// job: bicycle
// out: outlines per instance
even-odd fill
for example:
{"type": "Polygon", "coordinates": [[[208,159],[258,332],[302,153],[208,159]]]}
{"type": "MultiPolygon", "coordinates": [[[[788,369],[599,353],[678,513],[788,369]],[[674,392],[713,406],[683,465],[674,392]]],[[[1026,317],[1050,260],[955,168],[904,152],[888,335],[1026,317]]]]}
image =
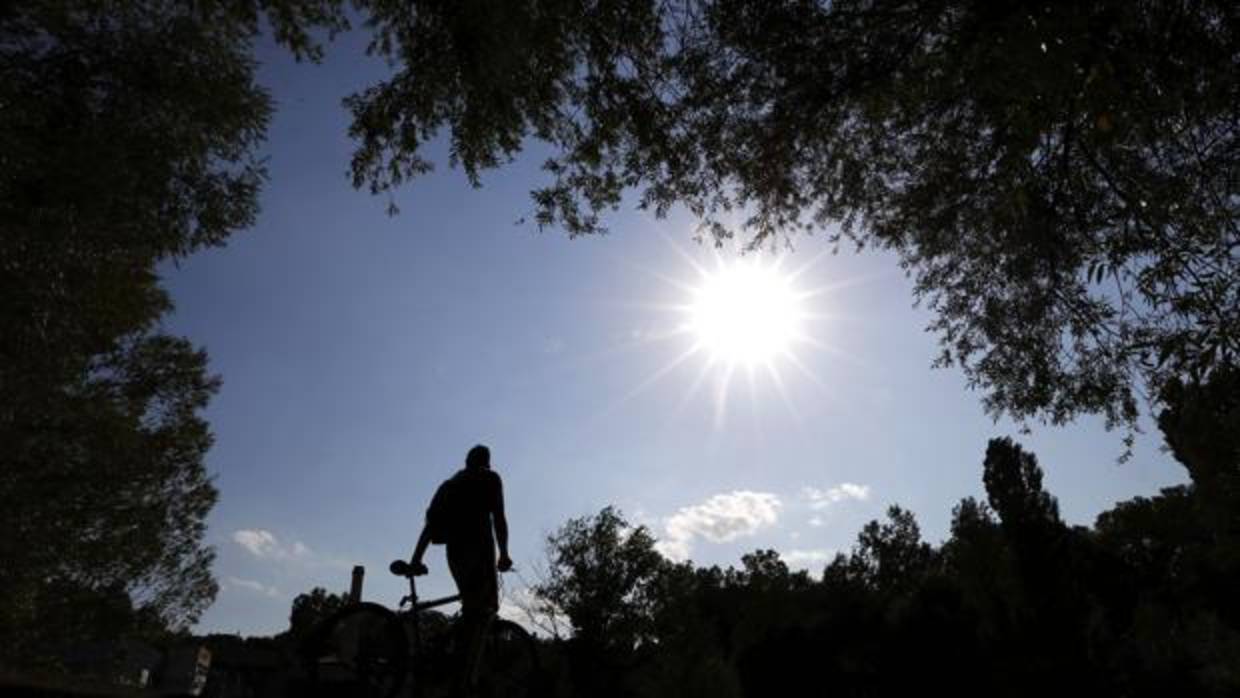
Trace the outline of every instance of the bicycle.
{"type": "MultiPolygon", "coordinates": [[[[418,598],[415,578],[408,563],[397,559],[388,568],[393,574],[407,578],[410,590],[394,611],[378,603],[364,602],[353,604],[328,617],[312,630],[302,648],[302,656],[308,680],[318,695],[355,695],[379,698],[391,698],[401,693],[410,677],[413,683],[405,695],[426,696],[428,690],[451,676],[444,666],[450,664],[445,637],[424,638],[419,617],[426,611],[459,601],[459,594],[421,602],[418,598]]],[[[481,680],[482,695],[498,698],[525,698],[535,695],[535,682],[539,672],[537,653],[533,639],[519,624],[496,617],[491,623],[485,642],[481,680]]]]}

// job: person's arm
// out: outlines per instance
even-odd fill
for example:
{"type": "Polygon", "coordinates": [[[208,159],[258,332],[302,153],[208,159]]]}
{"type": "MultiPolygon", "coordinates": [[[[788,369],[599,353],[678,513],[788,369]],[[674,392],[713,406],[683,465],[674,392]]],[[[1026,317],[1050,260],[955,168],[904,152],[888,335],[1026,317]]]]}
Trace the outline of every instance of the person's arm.
{"type": "Polygon", "coordinates": [[[511,569],[513,564],[508,551],[508,526],[505,514],[502,487],[502,481],[496,476],[496,499],[492,513],[495,533],[500,555],[496,566],[502,573],[511,569]]]}
{"type": "Polygon", "coordinates": [[[424,525],[415,547],[410,563],[413,570],[414,575],[418,576],[427,574],[428,570],[422,560],[426,550],[430,542],[430,534],[429,527],[424,525]]]}

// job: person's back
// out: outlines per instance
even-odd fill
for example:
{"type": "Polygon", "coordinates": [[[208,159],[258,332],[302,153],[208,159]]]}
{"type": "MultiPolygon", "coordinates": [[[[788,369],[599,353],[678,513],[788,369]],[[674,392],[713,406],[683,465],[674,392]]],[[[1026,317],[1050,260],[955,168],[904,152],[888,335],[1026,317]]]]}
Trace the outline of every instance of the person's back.
{"type": "Polygon", "coordinates": [[[445,535],[446,543],[452,547],[476,548],[482,550],[494,550],[495,540],[492,532],[494,515],[503,513],[502,494],[502,482],[499,475],[488,468],[473,468],[467,467],[454,474],[446,485],[452,486],[453,510],[445,535]]]}
{"type": "Polygon", "coordinates": [[[476,681],[484,634],[499,607],[497,571],[507,571],[512,565],[507,546],[508,536],[501,477],[490,468],[490,451],[479,444],[469,451],[464,468],[456,473],[437,491],[411,560],[415,575],[427,574],[423,556],[432,538],[445,542],[448,565],[461,597],[463,635],[468,649],[461,681],[472,688],[476,681]],[[496,561],[496,543],[501,553],[496,561]]]}

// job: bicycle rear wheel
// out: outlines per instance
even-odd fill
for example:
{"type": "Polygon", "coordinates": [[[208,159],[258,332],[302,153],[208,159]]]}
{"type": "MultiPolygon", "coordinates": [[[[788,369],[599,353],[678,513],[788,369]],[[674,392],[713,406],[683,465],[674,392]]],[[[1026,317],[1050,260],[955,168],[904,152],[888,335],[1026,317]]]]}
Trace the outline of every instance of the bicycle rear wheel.
{"type": "Polygon", "coordinates": [[[519,624],[503,619],[496,619],[492,622],[487,638],[482,664],[481,682],[484,695],[490,698],[527,698],[537,695],[536,685],[539,674],[539,663],[534,640],[519,624]]]}
{"type": "Polygon", "coordinates": [[[379,604],[361,603],[340,610],[316,626],[301,649],[307,676],[317,695],[354,696],[361,698],[390,698],[398,694],[405,682],[409,667],[408,644],[403,627],[395,614],[379,604]]]}

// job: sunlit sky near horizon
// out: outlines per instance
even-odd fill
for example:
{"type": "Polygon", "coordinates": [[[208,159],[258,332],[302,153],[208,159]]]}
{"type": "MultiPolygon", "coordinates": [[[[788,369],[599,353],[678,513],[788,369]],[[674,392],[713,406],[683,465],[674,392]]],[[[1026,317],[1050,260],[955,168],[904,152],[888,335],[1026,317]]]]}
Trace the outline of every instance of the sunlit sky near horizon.
{"type": "MultiPolygon", "coordinates": [[[[803,293],[802,341],[753,371],[738,365],[721,398],[728,362],[694,344],[703,338],[686,312],[706,270],[735,256],[692,241],[693,221],[680,214],[661,221],[628,205],[609,218],[611,235],[577,239],[515,221],[531,209],[527,191],[544,180],[536,147],[473,190],[437,148],[439,169],[396,194],[401,215],[386,216],[386,201],[352,189],[345,175],[351,146],[340,98],[383,75],[383,65],[362,58],[361,39],[352,35],[338,38],[323,65],[297,65],[277,50],[263,50],[262,80],[279,102],[267,145],[270,173],[257,226],[234,236],[227,248],[203,252],[163,271],[178,308],[167,326],[205,347],[224,385],[206,412],[217,439],[207,461],[222,496],[208,523],[221,592],[196,630],[268,635],[286,628],[291,598],[317,585],[342,592],[354,563],[367,566],[366,597],[393,605],[402,591],[385,566],[411,551],[429,496],[476,442],[488,444],[505,483],[514,558],[522,574],[505,579],[511,596],[544,562],[543,538],[566,520],[613,504],[655,533],[664,554],[705,564],[733,564],[754,548],[776,548],[792,566],[818,571],[835,551],[847,551],[861,526],[895,502],[912,510],[932,543],[946,537],[952,506],[965,496],[982,497],[981,462],[988,438],[1011,434],[1037,454],[1066,520],[1084,525],[1119,499],[1149,494],[1184,479],[1147,422],[1129,463],[1117,464],[1122,439],[1093,419],[1023,435],[1009,421],[992,422],[958,370],[930,370],[938,347],[894,257],[880,252],[827,254],[823,237],[797,238],[794,250],[747,260],[801,271],[793,283],[803,293]]],[[[434,549],[425,594],[452,593],[441,549],[434,549]]]]}

